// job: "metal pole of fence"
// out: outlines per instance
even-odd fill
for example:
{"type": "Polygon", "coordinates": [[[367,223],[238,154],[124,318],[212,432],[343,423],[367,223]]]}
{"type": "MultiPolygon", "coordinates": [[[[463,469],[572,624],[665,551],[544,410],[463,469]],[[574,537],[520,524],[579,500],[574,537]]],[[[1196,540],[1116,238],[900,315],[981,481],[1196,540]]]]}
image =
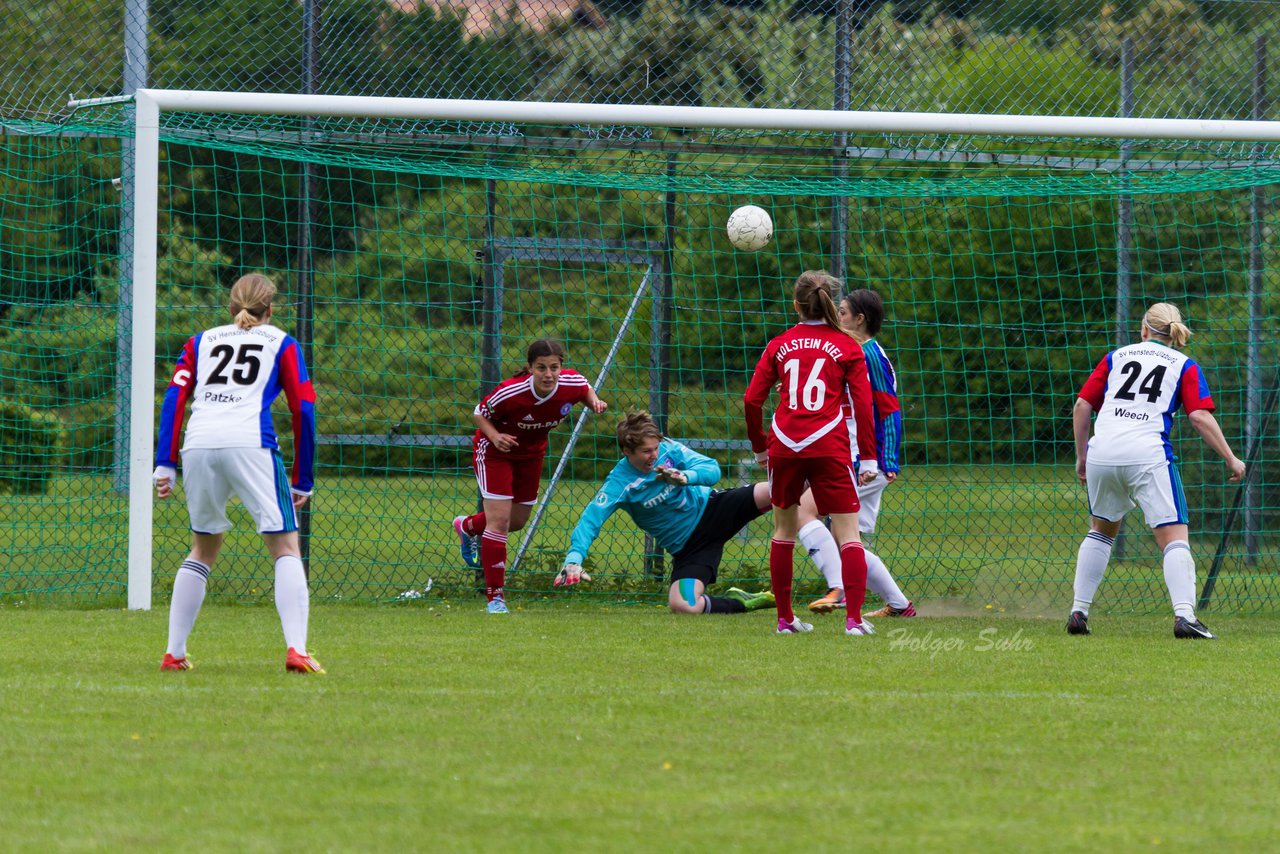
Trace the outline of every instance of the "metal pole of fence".
{"type": "MultiPolygon", "coordinates": [[[[299,343],[306,365],[312,366],[313,338],[313,311],[315,188],[316,176],[313,164],[304,160],[301,165],[298,193],[298,221],[296,235],[296,284],[295,305],[296,317],[295,336],[299,343]]],[[[314,94],[317,68],[317,49],[321,0],[303,0],[302,52],[302,94],[314,94]]],[[[310,503],[301,508],[298,518],[301,555],[306,575],[309,580],[309,551],[312,515],[310,503]]],[[[304,138],[309,138],[314,125],[314,118],[307,116],[303,121],[304,138]]]]}
{"type": "MultiPolygon", "coordinates": [[[[834,109],[840,111],[848,110],[850,106],[851,68],[851,43],[853,27],[853,0],[840,0],[835,32],[836,45],[834,68],[834,109]]],[[[829,269],[832,275],[843,281],[846,273],[847,235],[849,211],[849,199],[841,194],[833,198],[831,217],[831,252],[829,269]]],[[[848,161],[846,152],[849,136],[848,132],[840,131],[834,135],[834,147],[833,174],[836,181],[842,183],[848,176],[848,161]]]]}
{"type": "MultiPolygon", "coordinates": [[[[664,236],[662,249],[663,267],[652,301],[652,321],[650,347],[650,384],[649,407],[659,429],[665,434],[668,428],[668,415],[670,372],[671,328],[674,312],[674,244],[676,231],[677,201],[675,192],[669,189],[664,194],[664,236]]],[[[646,533],[644,540],[644,564],[646,575],[660,579],[664,574],[664,560],[661,550],[652,536],[646,533]]],[[[678,157],[672,154],[666,162],[666,173],[669,184],[674,180],[678,157]]]]}
{"type": "Polygon", "coordinates": [[[479,393],[481,399],[501,380],[501,347],[500,338],[503,309],[503,292],[502,271],[497,261],[494,244],[496,220],[496,180],[488,179],[485,183],[485,246],[483,253],[481,356],[481,371],[479,393]]]}
{"type": "MultiPolygon", "coordinates": [[[[1117,348],[1129,343],[1132,304],[1131,281],[1133,216],[1133,200],[1131,195],[1123,190],[1118,198],[1117,217],[1117,262],[1115,316],[1116,325],[1115,344],[1117,348]]],[[[1122,41],[1121,62],[1121,75],[1120,110],[1122,118],[1130,118],[1133,113],[1133,42],[1129,37],[1122,41]]],[[[1120,148],[1120,179],[1122,188],[1127,188],[1129,181],[1127,167],[1131,157],[1132,145],[1130,140],[1124,139],[1120,148]]],[[[1113,556],[1119,560],[1125,557],[1125,533],[1122,525],[1113,545],[1113,556]]]]}
{"type": "MultiPolygon", "coordinates": [[[[1266,201],[1263,187],[1253,186],[1250,196],[1250,245],[1247,282],[1248,318],[1246,428],[1246,447],[1252,447],[1260,442],[1261,404],[1261,374],[1263,322],[1263,274],[1264,268],[1263,245],[1264,238],[1263,221],[1266,214],[1266,201]]],[[[1245,560],[1248,565],[1256,565],[1259,558],[1261,517],[1259,479],[1253,478],[1247,484],[1244,499],[1245,512],[1243,521],[1245,560]]],[[[1252,100],[1252,119],[1264,120],[1268,109],[1266,86],[1266,35],[1258,35],[1254,44],[1254,66],[1252,100]]],[[[1260,145],[1254,147],[1255,156],[1261,157],[1264,148],[1260,145]]]]}
{"type": "MultiPolygon", "coordinates": [[[[481,401],[500,380],[501,343],[500,338],[504,298],[503,266],[497,257],[495,244],[497,195],[495,179],[486,179],[485,184],[485,237],[484,248],[478,253],[482,262],[480,369],[480,379],[477,399],[481,401]]],[[[483,570],[477,566],[474,573],[475,583],[482,588],[484,584],[483,570]]],[[[483,512],[484,507],[483,498],[477,485],[476,496],[476,512],[483,512]]]]}
{"type": "MultiPolygon", "coordinates": [[[[129,426],[134,267],[133,263],[135,140],[131,134],[121,139],[121,150],[119,256],[119,292],[117,304],[116,357],[114,384],[115,399],[112,472],[114,489],[121,494],[128,492],[129,476],[129,426]]],[[[122,94],[127,96],[148,85],[149,49],[148,43],[149,15],[148,0],[125,0],[122,94]]],[[[134,106],[127,105],[126,121],[132,126],[134,106]]]]}
{"type": "MultiPolygon", "coordinates": [[[[512,573],[516,571],[538,528],[542,516],[548,505],[589,415],[585,408],[580,414],[546,489],[528,524],[518,549],[507,571],[512,573]]],[[[602,388],[624,337],[631,324],[641,300],[654,277],[661,281],[663,272],[660,268],[656,277],[652,265],[645,272],[632,300],[592,387],[596,389],[602,388]]]]}

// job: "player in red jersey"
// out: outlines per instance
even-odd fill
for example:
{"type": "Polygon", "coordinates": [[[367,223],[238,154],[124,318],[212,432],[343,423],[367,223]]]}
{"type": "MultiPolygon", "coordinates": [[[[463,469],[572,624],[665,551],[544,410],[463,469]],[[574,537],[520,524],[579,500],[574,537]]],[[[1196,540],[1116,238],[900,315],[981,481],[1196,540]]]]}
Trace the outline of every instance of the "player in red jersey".
{"type": "MultiPolygon", "coordinates": [[[[870,289],[855,289],[839,300],[838,312],[841,327],[861,344],[871,384],[879,473],[872,482],[858,484],[859,528],[862,537],[874,533],[884,490],[897,479],[900,468],[900,450],[903,433],[901,408],[898,397],[896,374],[887,354],[876,338],[882,327],[885,314],[883,299],[870,289]]],[[[798,539],[822,572],[828,588],[826,594],[808,606],[814,613],[828,613],[844,606],[840,556],[834,541],[817,512],[810,491],[801,500],[798,539]]],[[[868,565],[867,588],[886,603],[867,617],[915,617],[914,604],[903,594],[883,560],[864,542],[865,556],[868,565]]],[[[851,413],[846,409],[846,423],[850,425],[850,441],[857,442],[851,413]]]]}
{"type": "Polygon", "coordinates": [[[521,529],[527,521],[536,498],[550,430],[567,418],[574,404],[583,403],[597,415],[608,408],[580,373],[563,368],[566,352],[560,342],[540,338],[528,346],[526,369],[500,384],[476,406],[473,415],[478,427],[473,439],[473,464],[483,503],[483,512],[454,518],[453,527],[460,540],[463,560],[470,566],[477,566],[477,552],[485,578],[489,613],[507,613],[504,591],[507,534],[521,529]]]}
{"type": "Polygon", "coordinates": [[[744,397],[747,432],[758,458],[767,458],[775,527],[770,552],[771,585],[776,599],[779,633],[811,632],[812,626],[795,618],[791,600],[793,557],[801,496],[811,487],[817,511],[832,518],[831,530],[840,548],[842,580],[846,594],[846,634],[863,636],[874,631],[860,614],[865,597],[867,566],[858,531],[857,482],[870,482],[878,472],[871,389],[861,346],[840,327],[833,294],[840,280],[822,271],[806,271],[796,279],[794,305],[801,322],[770,341],[760,359],[744,397]],[[853,455],[842,404],[848,401],[852,407],[862,471],[855,475],[853,455]],[[780,397],[768,436],[762,428],[763,406],[775,384],[780,397]]]}

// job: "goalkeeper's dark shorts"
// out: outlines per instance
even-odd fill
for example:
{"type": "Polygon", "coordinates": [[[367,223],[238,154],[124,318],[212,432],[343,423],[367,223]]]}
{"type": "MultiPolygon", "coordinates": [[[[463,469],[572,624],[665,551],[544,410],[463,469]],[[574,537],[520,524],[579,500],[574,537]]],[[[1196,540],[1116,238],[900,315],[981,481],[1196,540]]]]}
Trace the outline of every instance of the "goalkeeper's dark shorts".
{"type": "Polygon", "coordinates": [[[754,484],[712,493],[698,523],[683,548],[672,556],[673,562],[671,582],[687,578],[701,580],[706,586],[715,583],[725,544],[748,524],[768,511],[757,508],[754,497],[754,484]]]}

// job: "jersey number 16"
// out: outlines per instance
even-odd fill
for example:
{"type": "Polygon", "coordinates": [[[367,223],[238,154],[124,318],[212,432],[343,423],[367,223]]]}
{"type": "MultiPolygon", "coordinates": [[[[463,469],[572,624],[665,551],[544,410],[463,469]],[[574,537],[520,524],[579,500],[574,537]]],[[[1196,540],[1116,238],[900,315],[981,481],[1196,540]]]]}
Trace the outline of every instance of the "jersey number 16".
{"type": "Polygon", "coordinates": [[[821,410],[825,401],[826,387],[820,376],[826,358],[819,358],[815,362],[808,378],[804,384],[803,389],[799,389],[800,359],[790,359],[783,364],[783,372],[788,378],[787,388],[789,397],[789,409],[799,409],[802,404],[804,409],[815,412],[821,410]]]}

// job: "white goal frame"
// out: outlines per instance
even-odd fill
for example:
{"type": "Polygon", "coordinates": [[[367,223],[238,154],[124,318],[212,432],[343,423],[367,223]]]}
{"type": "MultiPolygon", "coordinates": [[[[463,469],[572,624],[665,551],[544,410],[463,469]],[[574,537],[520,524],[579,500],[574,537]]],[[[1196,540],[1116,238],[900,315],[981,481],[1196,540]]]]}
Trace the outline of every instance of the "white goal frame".
{"type": "Polygon", "coordinates": [[[851,111],[427,99],[170,90],[141,88],[131,96],[70,101],[71,108],[132,101],[134,118],[132,340],[129,427],[129,506],[127,600],[129,609],[150,609],[152,597],[152,533],[155,420],[156,297],[160,132],[160,115],[164,111],[273,115],[411,119],[530,124],[785,130],[843,133],[879,133],[1156,140],[1160,139],[1233,142],[1280,142],[1280,121],[1204,120],[851,111]]]}

